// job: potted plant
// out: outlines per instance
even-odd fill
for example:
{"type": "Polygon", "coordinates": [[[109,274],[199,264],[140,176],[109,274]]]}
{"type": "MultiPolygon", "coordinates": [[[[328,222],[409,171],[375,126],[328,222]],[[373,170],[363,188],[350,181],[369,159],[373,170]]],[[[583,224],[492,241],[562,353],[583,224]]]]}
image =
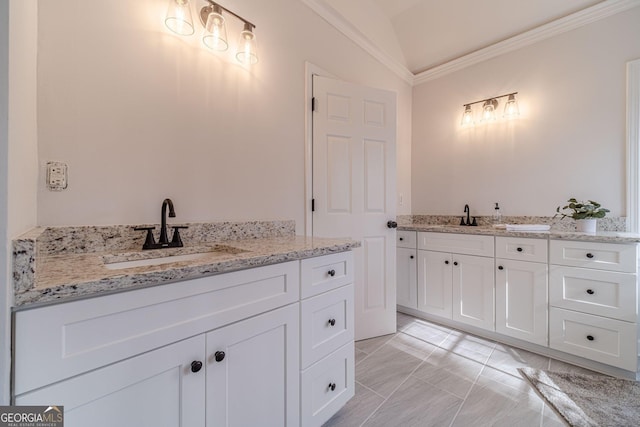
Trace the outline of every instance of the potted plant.
{"type": "Polygon", "coordinates": [[[604,208],[598,202],[591,200],[585,201],[579,201],[574,198],[570,198],[567,205],[562,207],[558,206],[554,217],[560,215],[563,219],[566,217],[570,217],[576,220],[576,227],[577,231],[595,233],[597,220],[599,218],[604,218],[607,212],[611,212],[608,209],[604,208]]]}

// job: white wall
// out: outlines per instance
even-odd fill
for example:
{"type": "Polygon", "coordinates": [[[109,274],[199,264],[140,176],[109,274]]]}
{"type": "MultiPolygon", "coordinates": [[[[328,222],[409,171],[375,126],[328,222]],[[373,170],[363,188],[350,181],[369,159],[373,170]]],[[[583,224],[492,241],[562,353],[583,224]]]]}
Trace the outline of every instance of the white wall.
{"type": "Polygon", "coordinates": [[[11,282],[11,239],[34,227],[36,223],[36,181],[37,177],[36,96],[37,4],[35,0],[12,1],[0,0],[0,84],[0,181],[3,185],[0,189],[0,304],[2,316],[0,323],[0,404],[9,404],[10,352],[10,307],[13,301],[11,282]]]}
{"type": "Polygon", "coordinates": [[[640,56],[640,7],[628,11],[415,87],[413,95],[412,192],[413,214],[462,214],[464,204],[469,203],[474,214],[490,215],[494,202],[500,202],[505,215],[553,215],[556,207],[571,197],[595,199],[610,209],[613,216],[625,215],[625,78],[626,62],[640,56]],[[501,121],[467,130],[460,127],[463,104],[518,90],[522,118],[512,122],[501,121]]]}
{"type": "MultiPolygon", "coordinates": [[[[223,4],[256,24],[260,61],[252,70],[245,70],[226,55],[211,54],[202,48],[197,37],[183,39],[173,35],[163,25],[167,0],[106,1],[61,0],[39,2],[38,113],[39,158],[41,165],[48,160],[65,161],[69,166],[69,188],[63,192],[48,192],[40,182],[38,196],[38,224],[43,225],[67,225],[159,222],[160,201],[171,196],[176,206],[176,222],[283,218],[296,220],[298,234],[304,231],[304,175],[305,61],[309,61],[345,80],[398,92],[400,128],[398,143],[400,154],[410,152],[411,88],[297,0],[277,0],[266,2],[231,0],[223,4]]],[[[410,170],[399,180],[409,193],[410,170]]],[[[237,33],[229,27],[229,40],[235,44],[237,33]]],[[[204,0],[197,0],[198,11],[204,0]]]]}

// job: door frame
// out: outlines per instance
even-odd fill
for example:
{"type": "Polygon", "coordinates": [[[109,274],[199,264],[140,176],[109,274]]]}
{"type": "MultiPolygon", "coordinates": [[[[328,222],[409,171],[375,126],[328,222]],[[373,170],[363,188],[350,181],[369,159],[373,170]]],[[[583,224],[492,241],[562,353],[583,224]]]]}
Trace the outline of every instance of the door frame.
{"type": "Polygon", "coordinates": [[[305,175],[304,208],[305,216],[304,235],[308,237],[313,237],[313,219],[311,207],[313,195],[313,112],[312,108],[313,88],[313,75],[338,79],[336,76],[316,65],[305,60],[305,175]]]}

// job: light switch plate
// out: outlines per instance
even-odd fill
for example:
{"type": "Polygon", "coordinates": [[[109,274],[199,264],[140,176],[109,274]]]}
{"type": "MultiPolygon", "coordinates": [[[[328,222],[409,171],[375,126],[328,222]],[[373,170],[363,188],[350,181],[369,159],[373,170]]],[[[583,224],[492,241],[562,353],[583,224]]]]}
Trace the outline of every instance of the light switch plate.
{"type": "Polygon", "coordinates": [[[51,161],[47,163],[47,186],[49,190],[54,191],[61,191],[67,188],[68,184],[67,164],[60,162],[55,162],[51,161]]]}

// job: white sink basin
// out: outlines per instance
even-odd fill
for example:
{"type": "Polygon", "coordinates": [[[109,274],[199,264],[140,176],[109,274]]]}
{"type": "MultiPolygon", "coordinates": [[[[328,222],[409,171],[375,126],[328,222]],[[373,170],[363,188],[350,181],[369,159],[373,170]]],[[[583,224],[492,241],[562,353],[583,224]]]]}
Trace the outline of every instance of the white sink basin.
{"type": "Polygon", "coordinates": [[[209,253],[195,253],[191,254],[178,255],[155,258],[134,260],[109,263],[105,263],[105,267],[110,270],[114,270],[146,266],[152,266],[184,261],[191,261],[201,259],[207,257],[209,253]]]}
{"type": "Polygon", "coordinates": [[[217,256],[224,257],[246,252],[245,250],[225,245],[216,245],[198,252],[185,254],[156,253],[148,253],[144,254],[145,258],[140,259],[141,253],[133,253],[104,256],[104,266],[110,270],[116,270],[140,267],[156,266],[171,263],[190,261],[194,261],[206,258],[212,259],[217,256]],[[136,258],[134,259],[126,259],[128,258],[136,258]]]}

